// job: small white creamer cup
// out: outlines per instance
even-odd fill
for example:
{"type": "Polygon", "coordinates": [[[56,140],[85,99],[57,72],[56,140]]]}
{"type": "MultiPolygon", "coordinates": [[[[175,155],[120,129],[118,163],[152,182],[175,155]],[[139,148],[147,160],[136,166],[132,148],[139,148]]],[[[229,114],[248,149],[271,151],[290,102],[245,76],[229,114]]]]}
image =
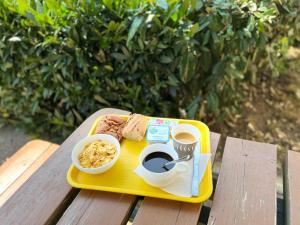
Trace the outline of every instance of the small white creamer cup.
{"type": "Polygon", "coordinates": [[[181,158],[189,155],[191,159],[193,157],[193,153],[196,145],[200,140],[200,133],[197,127],[194,126],[189,124],[179,124],[179,125],[172,127],[171,134],[171,136],[173,140],[173,144],[174,148],[178,154],[179,158],[181,158]],[[191,134],[195,137],[195,141],[187,143],[186,142],[182,142],[178,140],[175,138],[176,134],[180,133],[182,132],[186,132],[191,134]]]}
{"type": "Polygon", "coordinates": [[[119,141],[114,137],[110,135],[104,134],[96,134],[94,135],[88,136],[84,138],[77,143],[73,149],[71,157],[72,161],[76,168],[86,173],[93,174],[99,174],[104,172],[108,170],[115,164],[118,159],[120,155],[121,150],[119,141]],[[116,154],[114,158],[109,162],[99,167],[95,168],[86,168],[82,167],[80,163],[78,158],[80,153],[83,151],[85,146],[90,143],[97,140],[101,140],[110,142],[116,146],[116,154]]]}
{"type": "Polygon", "coordinates": [[[153,172],[144,167],[142,163],[146,156],[154,152],[163,152],[169,154],[174,160],[178,159],[178,156],[171,145],[167,144],[164,144],[158,143],[156,144],[151,144],[144,148],[140,155],[139,160],[142,177],[144,181],[153,186],[158,187],[164,187],[172,183],[176,177],[179,174],[187,172],[188,168],[187,166],[184,162],[178,163],[174,164],[176,165],[168,171],[160,173],[153,172]]]}

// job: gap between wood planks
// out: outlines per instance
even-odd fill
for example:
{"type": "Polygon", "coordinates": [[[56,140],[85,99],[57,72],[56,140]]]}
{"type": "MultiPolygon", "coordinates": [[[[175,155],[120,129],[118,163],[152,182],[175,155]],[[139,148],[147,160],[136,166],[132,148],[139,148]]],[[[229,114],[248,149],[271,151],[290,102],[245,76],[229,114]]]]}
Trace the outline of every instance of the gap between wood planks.
{"type": "Polygon", "coordinates": [[[72,190],[70,192],[63,201],[61,205],[59,206],[48,220],[46,223],[46,225],[53,225],[57,224],[57,223],[60,219],[66,210],[79,193],[80,191],[80,189],[72,188],[72,190]]]}

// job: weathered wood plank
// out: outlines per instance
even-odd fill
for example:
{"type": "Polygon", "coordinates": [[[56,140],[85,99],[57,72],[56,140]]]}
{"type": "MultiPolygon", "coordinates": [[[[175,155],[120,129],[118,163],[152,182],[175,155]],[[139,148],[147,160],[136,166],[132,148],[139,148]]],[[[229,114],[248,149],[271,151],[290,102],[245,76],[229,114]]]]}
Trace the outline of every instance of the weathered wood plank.
{"type": "MultiPolygon", "coordinates": [[[[30,160],[34,160],[30,166],[21,174],[17,177],[15,175],[17,174],[11,174],[13,175],[15,179],[0,195],[0,207],[21,187],[23,183],[25,183],[34,172],[56,151],[56,149],[60,146],[56,144],[51,144],[51,143],[38,140],[35,140],[28,143],[19,150],[23,150],[32,151],[34,147],[35,148],[41,148],[42,153],[37,159],[33,158],[30,160]],[[51,145],[49,147],[48,144],[49,144],[51,145]],[[46,149],[43,148],[46,147],[46,149]]],[[[27,161],[23,163],[27,164],[27,161]]],[[[22,169],[24,169],[23,166],[22,169]]]]}
{"type": "Polygon", "coordinates": [[[135,196],[131,195],[124,195],[115,193],[105,192],[86,190],[81,190],[78,196],[74,200],[70,206],[60,220],[59,219],[58,225],[72,224],[93,225],[97,225],[101,224],[106,225],[117,225],[121,224],[127,220],[127,216],[135,202],[135,196]]]}
{"type": "MultiPolygon", "coordinates": [[[[146,197],[143,202],[134,219],[133,224],[136,225],[140,225],[138,224],[145,225],[151,224],[160,225],[190,225],[197,224],[199,217],[201,209],[201,204],[192,204],[180,202],[176,201],[164,200],[153,198],[146,197]]],[[[215,133],[211,133],[211,140],[212,162],[215,156],[217,147],[219,142],[220,135],[215,133]]]]}
{"type": "Polygon", "coordinates": [[[63,143],[60,147],[20,188],[0,209],[0,220],[2,224],[18,225],[21,224],[28,224],[32,225],[50,223],[51,218],[56,218],[55,214],[60,213],[57,209],[60,209],[65,200],[75,192],[66,181],[66,173],[71,162],[70,154],[74,145],[75,145],[78,140],[86,136],[93,122],[98,116],[113,113],[127,114],[127,111],[111,109],[103,109],[93,114],[72,133],[63,143]]]}
{"type": "Polygon", "coordinates": [[[0,168],[0,195],[23,173],[28,169],[33,162],[43,154],[51,144],[51,143],[46,141],[40,140],[34,140],[29,142],[22,147],[13,155],[2,164],[0,168]]]}
{"type": "Polygon", "coordinates": [[[286,158],[285,167],[285,191],[286,209],[286,213],[287,225],[299,225],[300,223],[300,180],[299,176],[300,168],[300,153],[292,151],[288,151],[286,158]]]}
{"type": "Polygon", "coordinates": [[[226,141],[220,172],[214,197],[208,223],[210,225],[226,225],[230,224],[243,225],[276,225],[276,146],[272,145],[228,137],[226,141]]]}

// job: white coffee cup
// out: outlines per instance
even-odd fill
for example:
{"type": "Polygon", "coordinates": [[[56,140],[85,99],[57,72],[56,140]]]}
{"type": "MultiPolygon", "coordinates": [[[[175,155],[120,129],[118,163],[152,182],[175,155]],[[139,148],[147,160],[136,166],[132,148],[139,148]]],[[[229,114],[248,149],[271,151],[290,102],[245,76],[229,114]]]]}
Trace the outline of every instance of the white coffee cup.
{"type": "Polygon", "coordinates": [[[174,167],[169,170],[165,172],[159,173],[153,172],[149,170],[143,166],[143,162],[147,155],[148,155],[154,152],[162,152],[166,153],[171,156],[174,160],[178,159],[178,155],[171,145],[167,144],[162,144],[158,143],[156,144],[151,144],[144,148],[140,155],[139,160],[142,176],[144,180],[144,181],[153,186],[158,187],[164,187],[172,183],[173,182],[175,177],[181,173],[183,173],[187,172],[188,168],[185,164],[184,162],[176,163],[174,167]]]}

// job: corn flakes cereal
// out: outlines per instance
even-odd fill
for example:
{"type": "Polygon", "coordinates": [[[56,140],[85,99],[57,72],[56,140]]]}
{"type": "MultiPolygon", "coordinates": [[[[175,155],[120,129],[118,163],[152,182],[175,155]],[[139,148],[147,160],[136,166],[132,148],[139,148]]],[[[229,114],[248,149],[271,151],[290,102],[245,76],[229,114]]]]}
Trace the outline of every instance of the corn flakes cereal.
{"type": "Polygon", "coordinates": [[[84,149],[79,155],[79,160],[82,167],[87,168],[96,168],[101,166],[109,162],[115,157],[116,153],[116,146],[113,144],[107,141],[98,140],[87,144],[84,148],[84,149]]]}

